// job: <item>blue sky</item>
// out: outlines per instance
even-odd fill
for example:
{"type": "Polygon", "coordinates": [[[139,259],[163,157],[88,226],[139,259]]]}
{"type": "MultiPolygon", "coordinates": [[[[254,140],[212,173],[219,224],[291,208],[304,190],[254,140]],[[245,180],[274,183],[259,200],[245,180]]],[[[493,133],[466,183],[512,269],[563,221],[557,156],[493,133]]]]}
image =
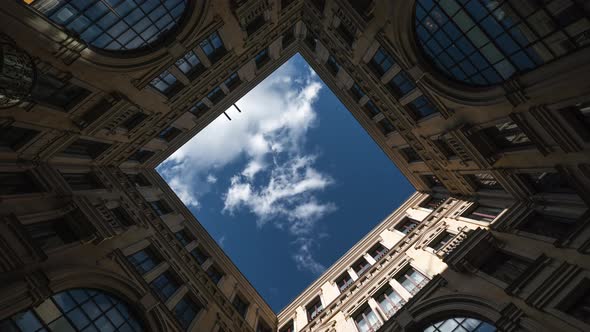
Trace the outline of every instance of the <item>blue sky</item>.
{"type": "Polygon", "coordinates": [[[232,121],[221,115],[158,167],[158,171],[273,309],[278,312],[302,291],[343,254],[415,191],[405,178],[300,55],[296,55],[236,103],[243,113],[239,113],[232,107],[228,112],[232,121]]]}

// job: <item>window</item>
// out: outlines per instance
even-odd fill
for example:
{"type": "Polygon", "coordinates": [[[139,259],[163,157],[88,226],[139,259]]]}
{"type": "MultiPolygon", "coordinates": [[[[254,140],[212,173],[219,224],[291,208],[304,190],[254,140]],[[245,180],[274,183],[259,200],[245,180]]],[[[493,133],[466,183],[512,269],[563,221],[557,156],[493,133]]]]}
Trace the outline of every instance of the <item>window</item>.
{"type": "Polygon", "coordinates": [[[31,237],[34,243],[39,247],[44,250],[56,248],[80,240],[80,238],[72,228],[66,217],[56,219],[28,224],[24,226],[26,230],[31,237]]]}
{"type": "Polygon", "coordinates": [[[236,294],[232,302],[233,306],[244,319],[249,305],[245,300],[244,301],[240,295],[236,294]]]}
{"type": "Polygon", "coordinates": [[[479,269],[483,272],[491,276],[508,284],[512,283],[514,281],[525,272],[530,265],[530,262],[522,258],[500,251],[496,251],[492,256],[487,259],[479,269]]]}
{"type": "Polygon", "coordinates": [[[216,62],[224,56],[227,52],[219,35],[217,32],[213,32],[212,34],[200,43],[200,47],[207,56],[212,63],[216,62]]]}
{"type": "Polygon", "coordinates": [[[524,132],[512,121],[507,121],[482,130],[483,134],[488,137],[496,147],[499,150],[517,149],[528,148],[533,144],[524,132]]]}
{"type": "Polygon", "coordinates": [[[417,120],[421,119],[430,115],[438,112],[434,106],[430,103],[426,97],[422,95],[414,100],[408,104],[409,107],[412,112],[413,117],[417,120]]]}
{"type": "Polygon", "coordinates": [[[187,246],[190,243],[195,240],[194,236],[187,230],[185,229],[183,229],[175,233],[175,236],[177,240],[181,243],[183,247],[187,246]]]}
{"type": "Polygon", "coordinates": [[[354,281],[353,280],[350,276],[348,272],[344,272],[336,281],[336,284],[341,292],[342,292],[348,288],[354,281]]]}
{"type": "Polygon", "coordinates": [[[31,93],[31,99],[36,102],[42,104],[55,108],[61,111],[68,111],[85,98],[92,93],[86,89],[69,82],[63,82],[56,77],[48,73],[40,73],[37,77],[35,84],[31,93]]]}
{"type": "Polygon", "coordinates": [[[387,136],[389,134],[395,131],[395,127],[394,126],[387,118],[383,118],[377,122],[377,125],[383,135],[387,136]]]}
{"type": "Polygon", "coordinates": [[[590,324],[590,279],[586,278],[578,285],[572,293],[568,295],[564,303],[560,304],[560,310],[577,319],[583,322],[590,324]]]}
{"type": "Polygon", "coordinates": [[[409,79],[407,75],[403,72],[396,75],[387,83],[387,87],[391,93],[393,95],[397,98],[400,98],[404,96],[409,92],[417,88],[413,81],[409,79]]]}
{"type": "Polygon", "coordinates": [[[0,195],[15,195],[33,193],[42,191],[41,189],[28,172],[0,172],[0,183],[2,184],[0,187],[0,195]]]}
{"type": "Polygon", "coordinates": [[[149,116],[144,113],[140,112],[137,112],[131,116],[120,125],[127,130],[131,130],[136,127],[145,120],[149,116]]]}
{"type": "Polygon", "coordinates": [[[363,98],[365,95],[360,86],[356,83],[354,83],[350,89],[349,91],[353,98],[356,102],[359,102],[361,98],[363,98]]]}
{"type": "Polygon", "coordinates": [[[149,180],[141,173],[136,173],[132,174],[126,174],[127,177],[129,181],[137,187],[140,187],[151,186],[151,184],[149,180]]]}
{"type": "Polygon", "coordinates": [[[139,319],[130,306],[116,297],[104,292],[92,289],[71,289],[53,295],[41,303],[37,308],[51,308],[51,314],[43,315],[36,315],[37,310],[32,308],[18,313],[0,322],[0,330],[13,332],[52,331],[122,331],[137,332],[144,331],[139,319]]]}
{"type": "Polygon", "coordinates": [[[409,292],[414,295],[424,286],[425,286],[428,280],[424,275],[417,271],[413,267],[409,267],[403,272],[398,275],[395,279],[409,292]]]}
{"type": "Polygon", "coordinates": [[[336,61],[336,59],[332,56],[330,55],[326,63],[326,66],[329,72],[334,76],[336,76],[340,68],[340,66],[336,61]]]}
{"type": "Polygon", "coordinates": [[[254,63],[256,63],[256,68],[260,69],[261,68],[268,62],[270,61],[270,57],[268,55],[268,49],[266,48],[259,52],[258,53],[254,58],[254,63]]]}
{"type": "Polygon", "coordinates": [[[232,74],[231,74],[229,78],[224,81],[224,83],[229,90],[232,91],[236,89],[241,83],[241,81],[237,73],[235,72],[232,74]]]}
{"type": "Polygon", "coordinates": [[[450,241],[454,238],[454,235],[450,233],[447,231],[443,231],[442,233],[438,235],[435,239],[428,244],[428,247],[432,248],[435,252],[441,249],[450,241]]]}
{"type": "Polygon", "coordinates": [[[477,174],[470,175],[469,178],[475,185],[477,190],[503,190],[502,186],[494,177],[494,176],[488,173],[475,173],[477,174]]]}
{"type": "Polygon", "coordinates": [[[366,102],[365,106],[364,104],[365,113],[366,113],[368,117],[372,118],[380,113],[382,113],[381,112],[377,106],[370,100],[366,102]]]}
{"type": "Polygon", "coordinates": [[[535,173],[524,173],[520,175],[533,187],[536,192],[543,193],[575,193],[575,191],[570,185],[567,177],[558,172],[539,172],[535,173]]]}
{"type": "Polygon", "coordinates": [[[128,261],[132,264],[139,274],[144,274],[156,267],[162,261],[159,255],[158,256],[150,246],[146,248],[141,250],[127,257],[128,261]]]}
{"type": "Polygon", "coordinates": [[[305,37],[304,41],[308,46],[312,52],[315,52],[317,43],[317,39],[315,35],[313,35],[309,30],[305,37]]]}
{"type": "Polygon", "coordinates": [[[190,253],[193,257],[199,264],[199,265],[203,265],[210,257],[204,250],[198,247],[197,247],[192,250],[191,251],[190,253]]]}
{"type": "Polygon", "coordinates": [[[345,24],[341,23],[336,29],[336,30],[342,38],[347,46],[352,46],[353,43],[355,39],[355,31],[354,27],[345,24]]]}
{"type": "Polygon", "coordinates": [[[577,216],[558,214],[552,211],[534,211],[526,217],[524,221],[517,226],[519,230],[539,235],[550,237],[550,238],[563,239],[570,235],[576,228],[579,216],[577,216]]]}
{"type": "Polygon", "coordinates": [[[472,318],[460,317],[455,317],[440,321],[427,327],[424,331],[427,332],[444,332],[448,331],[479,332],[493,332],[497,331],[495,327],[490,324],[477,319],[472,318]]]}
{"type": "Polygon", "coordinates": [[[432,174],[428,174],[426,175],[422,175],[421,177],[422,179],[429,188],[435,187],[438,186],[442,186],[442,182],[440,180],[436,175],[432,174]]]}
{"type": "Polygon", "coordinates": [[[424,0],[417,0],[415,24],[419,43],[434,65],[451,79],[478,86],[485,86],[500,83],[519,73],[525,72],[584,47],[588,42],[587,36],[590,26],[588,11],[581,2],[573,1],[562,2],[556,1],[535,2],[531,1],[512,0],[495,3],[484,1],[472,1],[466,6],[463,1],[455,0],[440,3],[424,0]]]}
{"type": "Polygon", "coordinates": [[[380,243],[378,243],[372,247],[368,252],[371,257],[376,261],[378,261],[384,257],[385,255],[389,250],[380,243]]]}
{"type": "MultiPolygon", "coordinates": [[[[441,151],[444,156],[448,159],[455,157],[456,157],[456,153],[451,147],[446,139],[437,139],[433,141],[437,148],[441,151]]],[[[463,159],[466,159],[465,156],[462,156],[463,159]]]]}
{"type": "Polygon", "coordinates": [[[293,320],[290,320],[289,322],[279,329],[279,332],[294,332],[294,325],[293,320]]]}
{"type": "Polygon", "coordinates": [[[557,112],[564,116],[567,121],[572,125],[577,133],[586,141],[590,141],[590,105],[589,101],[584,103],[579,103],[572,106],[566,107],[558,110],[557,112]]]}
{"type": "Polygon", "coordinates": [[[160,216],[170,213],[173,211],[165,201],[161,200],[156,200],[158,201],[154,201],[150,202],[151,207],[153,208],[156,213],[160,216]]]}
{"type": "Polygon", "coordinates": [[[198,76],[206,70],[205,66],[201,63],[199,59],[193,51],[189,51],[181,58],[175,62],[176,67],[183,73],[191,80],[195,79],[198,76]]]}
{"type": "Polygon", "coordinates": [[[375,74],[379,77],[383,76],[396,62],[392,58],[381,46],[376,52],[373,57],[369,63],[369,66],[375,74]]]}
{"type": "Polygon", "coordinates": [[[433,196],[429,196],[426,200],[421,203],[420,206],[421,207],[427,208],[433,210],[439,207],[446,199],[445,197],[440,197],[440,198],[433,196]]]}
{"type": "Polygon", "coordinates": [[[167,33],[175,28],[179,22],[186,7],[186,0],[170,0],[155,2],[108,0],[90,0],[88,1],[79,1],[57,2],[50,5],[43,1],[35,1],[31,5],[55,23],[74,33],[87,43],[95,48],[113,51],[124,51],[147,48],[162,39],[167,33]]]}
{"type": "Polygon", "coordinates": [[[221,272],[219,270],[215,265],[211,265],[206,271],[206,272],[209,277],[215,284],[219,284],[220,280],[222,279],[224,274],[221,272]]]}
{"type": "Polygon", "coordinates": [[[127,227],[131,226],[135,224],[132,218],[129,214],[123,207],[119,206],[110,210],[113,216],[113,218],[116,223],[118,227],[127,227]]]}
{"type": "Polygon", "coordinates": [[[131,161],[136,161],[140,163],[142,163],[150,159],[155,153],[155,152],[143,149],[139,149],[129,157],[130,162],[131,161]]]}
{"type": "Polygon", "coordinates": [[[93,173],[89,172],[85,173],[60,173],[64,179],[68,184],[72,190],[76,191],[81,190],[91,190],[104,188],[104,186],[93,173]]]}
{"type": "Polygon", "coordinates": [[[151,86],[160,92],[167,97],[171,97],[182,89],[185,86],[179,82],[177,78],[167,70],[166,70],[159,75],[150,82],[150,86],[151,86]]]}
{"type": "Polygon", "coordinates": [[[198,101],[194,106],[193,105],[189,111],[190,112],[198,118],[199,117],[205,113],[209,108],[204,102],[200,101],[198,101]]]}
{"type": "Polygon", "coordinates": [[[362,332],[371,332],[376,331],[380,325],[380,323],[376,315],[367,304],[364,309],[354,316],[354,320],[359,331],[362,332]]]}
{"type": "Polygon", "coordinates": [[[211,103],[215,105],[216,104],[222,100],[225,96],[225,94],[221,88],[219,87],[217,87],[212,90],[212,91],[208,93],[207,97],[211,103]]]}
{"type": "Polygon", "coordinates": [[[477,204],[474,209],[470,209],[466,214],[462,215],[467,218],[476,220],[490,223],[495,220],[498,215],[504,210],[503,208],[488,206],[481,204],[477,204]]]}
{"type": "Polygon", "coordinates": [[[413,219],[409,218],[406,218],[403,220],[395,226],[395,229],[403,233],[403,234],[407,234],[411,232],[419,223],[419,222],[413,219]]]}
{"type": "Polygon", "coordinates": [[[380,307],[383,311],[387,317],[393,316],[397,310],[401,308],[405,302],[398,293],[393,290],[389,285],[376,297],[377,302],[378,302],[380,307]]]}
{"type": "Polygon", "coordinates": [[[78,139],[63,150],[63,153],[72,155],[88,157],[95,159],[97,158],[108,149],[110,148],[111,144],[104,143],[83,139],[78,139]]]}
{"type": "Polygon", "coordinates": [[[260,29],[266,22],[266,21],[263,14],[261,14],[256,17],[247,25],[245,29],[248,36],[250,36],[260,29]]]}
{"type": "Polygon", "coordinates": [[[408,163],[419,161],[422,161],[421,157],[418,154],[412,147],[401,148],[400,150],[408,163]]]}
{"type": "Polygon", "coordinates": [[[264,320],[260,319],[259,319],[256,330],[256,332],[272,332],[272,330],[264,320]]]}
{"type": "Polygon", "coordinates": [[[286,31],[282,38],[282,48],[284,49],[294,42],[295,40],[294,27],[292,27],[292,28],[286,31]]]}
{"type": "Polygon", "coordinates": [[[306,306],[306,310],[308,318],[308,321],[311,321],[320,314],[323,309],[323,308],[320,297],[318,295],[311,303],[306,306]]]}
{"type": "Polygon", "coordinates": [[[165,302],[179,289],[180,285],[175,276],[169,271],[166,271],[160,275],[156,278],[150,283],[150,287],[155,294],[159,297],[161,301],[165,302]]]}
{"type": "Polygon", "coordinates": [[[179,129],[175,127],[167,127],[158,134],[158,137],[163,140],[167,142],[169,142],[173,141],[176,137],[182,133],[182,130],[179,129]]]}
{"type": "Polygon", "coordinates": [[[14,151],[16,151],[20,148],[25,145],[36,136],[40,132],[35,130],[12,126],[7,127],[0,127],[0,146],[5,146],[9,148],[14,151]]]}
{"type": "Polygon", "coordinates": [[[366,260],[365,258],[361,258],[355,262],[352,267],[353,269],[357,274],[359,276],[363,275],[364,273],[368,271],[371,266],[366,260]]]}
{"type": "Polygon", "coordinates": [[[173,312],[175,317],[178,321],[180,325],[184,330],[188,330],[192,322],[197,315],[202,309],[201,305],[193,300],[190,296],[186,295],[174,306],[173,312]]]}

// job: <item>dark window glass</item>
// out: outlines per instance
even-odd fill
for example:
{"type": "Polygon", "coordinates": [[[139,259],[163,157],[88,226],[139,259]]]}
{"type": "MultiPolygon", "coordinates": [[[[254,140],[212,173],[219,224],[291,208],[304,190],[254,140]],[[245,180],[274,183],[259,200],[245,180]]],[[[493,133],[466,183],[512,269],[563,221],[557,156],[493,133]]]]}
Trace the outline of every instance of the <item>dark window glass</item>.
{"type": "Polygon", "coordinates": [[[216,62],[224,56],[227,52],[222,41],[217,32],[213,32],[212,34],[200,43],[200,47],[207,56],[212,63],[216,62]]]}
{"type": "Polygon", "coordinates": [[[308,318],[308,322],[312,320],[320,314],[323,309],[323,306],[319,297],[316,297],[311,303],[307,305],[306,309],[308,318]]]}
{"type": "Polygon", "coordinates": [[[5,146],[15,151],[26,144],[40,132],[35,130],[18,127],[10,126],[8,127],[0,127],[0,146],[5,146]]]}
{"type": "Polygon", "coordinates": [[[173,211],[169,206],[167,203],[162,200],[159,200],[150,202],[151,206],[159,216],[167,214],[172,212],[173,211]]]}
{"type": "Polygon", "coordinates": [[[365,258],[361,258],[355,262],[352,266],[353,269],[357,274],[359,276],[363,275],[371,266],[366,260],[365,258]]]}
{"type": "Polygon", "coordinates": [[[150,283],[150,287],[158,296],[162,301],[166,302],[178,289],[180,285],[176,278],[168,270],[160,275],[150,283]]]}
{"type": "Polygon", "coordinates": [[[438,112],[436,108],[431,104],[425,96],[420,96],[408,104],[409,108],[410,108],[415,119],[420,119],[430,115],[438,112]]]}
{"type": "Polygon", "coordinates": [[[130,162],[131,161],[136,161],[140,163],[142,163],[150,159],[155,153],[155,152],[143,149],[139,149],[129,157],[130,162]]]}
{"type": "Polygon", "coordinates": [[[232,303],[234,307],[237,311],[242,317],[245,317],[249,304],[238,295],[236,293],[236,295],[233,300],[232,303]]]}
{"type": "Polygon", "coordinates": [[[430,188],[437,186],[442,186],[442,183],[439,178],[435,175],[431,174],[426,174],[428,175],[423,175],[421,176],[422,180],[426,183],[426,185],[430,188]]]}
{"type": "Polygon", "coordinates": [[[445,197],[440,197],[440,198],[432,196],[431,196],[419,205],[422,207],[428,208],[433,210],[439,207],[446,199],[445,197]]]}
{"type": "Polygon", "coordinates": [[[84,41],[94,47],[111,51],[122,51],[147,48],[154,43],[162,39],[166,34],[177,26],[186,7],[186,0],[144,1],[94,0],[79,1],[70,0],[56,2],[49,4],[43,1],[35,1],[32,5],[56,24],[60,25],[76,34],[84,41]]]}
{"type": "Polygon", "coordinates": [[[325,6],[325,0],[311,0],[311,3],[322,13],[323,13],[325,6]]]}
{"type": "Polygon", "coordinates": [[[522,223],[518,225],[518,229],[527,232],[540,235],[558,239],[566,238],[569,235],[576,229],[578,217],[559,215],[543,211],[535,211],[528,216],[522,223]]]}
{"type": "Polygon", "coordinates": [[[152,185],[148,179],[141,173],[136,173],[134,174],[126,174],[126,175],[130,182],[132,182],[135,186],[140,187],[150,186],[152,185]]]}
{"type": "Polygon", "coordinates": [[[279,332],[294,332],[294,324],[292,320],[291,319],[288,323],[279,329],[279,332]]]}
{"type": "Polygon", "coordinates": [[[184,330],[188,329],[191,323],[199,312],[202,310],[202,306],[198,303],[193,300],[188,296],[184,296],[176,305],[173,310],[174,315],[184,330]]]}
{"type": "Polygon", "coordinates": [[[343,292],[345,290],[354,282],[348,272],[344,272],[336,281],[336,284],[341,292],[343,292]]]}
{"type": "Polygon", "coordinates": [[[394,126],[387,118],[383,118],[377,122],[377,125],[379,129],[382,133],[383,135],[387,135],[395,131],[395,127],[394,126]]]}
{"type": "Polygon", "coordinates": [[[200,101],[198,101],[194,106],[193,105],[189,111],[190,112],[198,118],[199,117],[205,113],[209,108],[204,102],[200,101]]]}
{"type": "Polygon", "coordinates": [[[74,231],[68,221],[64,218],[59,218],[57,219],[49,220],[25,225],[25,228],[35,244],[43,249],[50,249],[59,247],[80,240],[79,236],[74,231]]]}
{"type": "Polygon", "coordinates": [[[257,68],[259,69],[265,65],[270,59],[268,52],[268,49],[264,49],[258,53],[255,57],[255,63],[257,68]]]}
{"type": "Polygon", "coordinates": [[[326,66],[329,72],[334,76],[336,76],[340,68],[340,66],[337,62],[335,58],[332,56],[330,56],[327,61],[326,64],[326,66]]]}
{"type": "Polygon", "coordinates": [[[183,245],[181,246],[185,246],[192,242],[195,238],[194,237],[190,232],[185,229],[183,229],[175,233],[175,236],[178,241],[183,245]]]}
{"type": "Polygon", "coordinates": [[[404,72],[400,72],[390,80],[387,84],[389,90],[396,98],[400,98],[416,88],[414,83],[404,72]]]}
{"type": "Polygon", "coordinates": [[[422,274],[414,269],[415,268],[410,267],[403,272],[398,275],[395,279],[409,292],[414,295],[423,287],[424,287],[429,280],[422,274]]]}
{"type": "Polygon", "coordinates": [[[167,142],[170,142],[175,139],[178,135],[182,133],[182,130],[179,129],[174,127],[168,127],[161,131],[157,136],[167,142]]]}
{"type": "Polygon", "coordinates": [[[383,311],[387,317],[391,317],[402,307],[405,302],[398,293],[393,290],[389,285],[376,297],[377,302],[378,302],[380,307],[383,311]]]}
{"type": "Polygon", "coordinates": [[[361,98],[365,96],[365,94],[362,90],[360,86],[356,83],[354,83],[350,89],[349,91],[352,96],[357,103],[361,98]]]}
{"type": "Polygon", "coordinates": [[[419,223],[419,222],[413,219],[407,218],[403,220],[395,226],[395,229],[405,234],[407,234],[413,230],[419,223]]]}
{"type": "Polygon", "coordinates": [[[67,147],[63,152],[67,154],[81,156],[87,156],[95,159],[108,149],[112,145],[104,143],[83,139],[78,139],[67,147]]]}
{"type": "Polygon", "coordinates": [[[353,43],[355,39],[355,29],[352,27],[341,23],[337,28],[336,30],[342,38],[347,46],[352,46],[353,43]]]}
{"type": "Polygon", "coordinates": [[[483,129],[483,133],[492,141],[498,150],[501,150],[530,147],[532,143],[525,133],[512,121],[507,121],[491,127],[483,129]]]}
{"type": "Polygon", "coordinates": [[[485,262],[480,268],[481,271],[489,275],[506,283],[510,284],[523,274],[530,265],[530,262],[522,258],[511,255],[501,251],[497,251],[489,258],[485,262]]]}
{"type": "Polygon", "coordinates": [[[411,147],[405,147],[407,148],[402,148],[401,151],[405,158],[407,162],[412,163],[410,162],[422,161],[422,159],[415,150],[411,147]]]}
{"type": "Polygon", "coordinates": [[[565,176],[560,173],[556,172],[542,172],[538,173],[525,173],[521,174],[531,185],[535,190],[536,192],[555,193],[575,193],[574,189],[570,185],[568,180],[565,176]]]}
{"type": "Polygon", "coordinates": [[[225,94],[221,88],[219,87],[217,87],[212,90],[212,91],[208,93],[207,97],[211,103],[215,105],[216,104],[222,100],[225,96],[225,94]]]}
{"type": "Polygon", "coordinates": [[[364,106],[365,112],[366,113],[368,117],[372,118],[382,112],[380,110],[370,99],[364,106]]]}
{"type": "Polygon", "coordinates": [[[560,305],[562,311],[575,318],[586,323],[590,323],[590,279],[585,278],[566,299],[567,303],[560,305]]]}
{"type": "Polygon", "coordinates": [[[492,222],[504,209],[502,208],[487,206],[479,204],[476,208],[470,211],[466,214],[464,216],[468,218],[480,221],[487,222],[492,222]]]}
{"type": "Polygon", "coordinates": [[[439,235],[431,242],[430,242],[428,246],[436,251],[437,251],[443,248],[448,242],[454,238],[454,235],[446,231],[444,231],[439,235]]]}
{"type": "Polygon", "coordinates": [[[494,332],[498,330],[494,326],[490,324],[477,319],[465,317],[455,317],[440,321],[427,327],[424,331],[433,332],[459,331],[466,332],[494,332]]]}
{"type": "Polygon", "coordinates": [[[136,112],[121,124],[122,127],[128,130],[131,130],[136,127],[144,121],[148,116],[147,114],[140,112],[136,112]]]}
{"type": "Polygon", "coordinates": [[[222,278],[223,277],[223,273],[219,271],[219,270],[216,266],[212,265],[206,270],[206,272],[207,274],[212,281],[216,284],[218,284],[222,278]]]}
{"type": "Polygon", "coordinates": [[[312,52],[315,52],[317,43],[317,37],[309,31],[308,32],[305,37],[304,41],[308,46],[312,52]]]}
{"type": "Polygon", "coordinates": [[[282,38],[282,48],[284,49],[295,41],[294,27],[292,27],[292,28],[286,31],[282,38]]]}
{"type": "Polygon", "coordinates": [[[90,172],[85,173],[61,173],[62,176],[66,182],[67,182],[71,189],[75,191],[80,190],[90,190],[104,188],[103,184],[102,184],[94,174],[90,172]]]}
{"type": "Polygon", "coordinates": [[[68,82],[63,82],[49,73],[43,73],[38,75],[37,80],[33,88],[31,95],[32,100],[39,103],[48,105],[63,111],[68,111],[78,103],[89,95],[91,92],[83,88],[68,82]]]}
{"type": "Polygon", "coordinates": [[[456,153],[451,147],[446,139],[438,139],[433,141],[435,144],[444,155],[447,158],[452,158],[456,156],[456,153]]]}
{"type": "Polygon", "coordinates": [[[200,61],[193,51],[189,51],[181,58],[175,62],[176,67],[182,72],[190,79],[194,79],[204,72],[206,68],[200,61]]]}
{"type": "Polygon", "coordinates": [[[203,265],[210,257],[204,250],[198,247],[195,247],[190,253],[193,257],[199,264],[199,265],[203,265]]]}
{"type": "Polygon", "coordinates": [[[392,58],[381,46],[376,52],[373,57],[369,63],[369,66],[376,75],[380,77],[392,67],[396,63],[392,58]]]}
{"type": "Polygon", "coordinates": [[[115,220],[119,226],[127,227],[135,224],[132,218],[129,214],[123,207],[120,206],[110,210],[115,220]]]}
{"type": "Polygon", "coordinates": [[[558,110],[558,113],[562,114],[575,129],[582,138],[586,141],[590,141],[590,105],[589,101],[584,103],[579,103],[575,105],[558,110]]]}
{"type": "Polygon", "coordinates": [[[167,70],[166,70],[159,75],[150,82],[150,86],[151,86],[166,96],[171,97],[182,89],[184,86],[176,77],[167,70]]]}
{"type": "Polygon", "coordinates": [[[156,267],[162,261],[159,255],[156,254],[152,248],[148,247],[141,250],[127,257],[129,261],[134,267],[138,272],[140,274],[144,274],[149,271],[156,267]]]}
{"type": "Polygon", "coordinates": [[[378,243],[372,247],[369,251],[369,255],[375,259],[375,261],[378,261],[384,257],[385,255],[389,250],[380,243],[378,243]]]}
{"type": "Polygon", "coordinates": [[[3,185],[0,185],[0,195],[13,195],[33,193],[42,191],[38,185],[33,179],[29,173],[25,172],[0,172],[0,183],[3,185]]]}
{"type": "Polygon", "coordinates": [[[236,88],[241,84],[241,81],[237,73],[235,71],[234,73],[230,75],[230,77],[225,80],[224,83],[229,90],[232,91],[236,88]]]}
{"type": "Polygon", "coordinates": [[[263,15],[259,15],[250,22],[246,27],[246,32],[248,36],[250,36],[260,29],[266,22],[263,15]]]}
{"type": "Polygon", "coordinates": [[[360,332],[370,332],[377,331],[380,326],[379,320],[376,315],[368,305],[364,309],[354,316],[354,320],[359,331],[360,332]]]}
{"type": "Polygon", "coordinates": [[[269,326],[264,320],[260,319],[257,325],[256,332],[272,332],[272,330],[269,326]]]}

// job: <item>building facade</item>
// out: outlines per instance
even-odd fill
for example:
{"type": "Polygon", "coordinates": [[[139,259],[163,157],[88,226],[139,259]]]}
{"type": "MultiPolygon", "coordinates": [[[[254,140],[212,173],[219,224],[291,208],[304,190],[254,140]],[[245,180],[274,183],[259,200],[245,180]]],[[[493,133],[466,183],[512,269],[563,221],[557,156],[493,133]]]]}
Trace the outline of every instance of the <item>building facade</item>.
{"type": "Polygon", "coordinates": [[[16,0],[0,4],[2,59],[0,74],[0,295],[1,328],[10,331],[65,330],[242,331],[286,331],[290,331],[439,330],[456,323],[466,330],[588,330],[590,165],[590,47],[590,8],[585,0],[466,1],[240,0],[90,1],[16,0]],[[324,274],[277,317],[157,173],[154,168],[298,51],[414,186],[419,191],[324,274]]]}

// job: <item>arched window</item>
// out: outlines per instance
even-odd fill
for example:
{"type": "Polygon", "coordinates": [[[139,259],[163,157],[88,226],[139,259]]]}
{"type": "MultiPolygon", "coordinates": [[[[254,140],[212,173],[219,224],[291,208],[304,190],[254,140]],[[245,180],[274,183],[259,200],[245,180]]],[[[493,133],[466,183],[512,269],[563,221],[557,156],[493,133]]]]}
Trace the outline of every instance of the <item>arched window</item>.
{"type": "Polygon", "coordinates": [[[454,80],[479,86],[485,86],[503,82],[514,74],[528,71],[590,44],[590,7],[584,4],[585,0],[550,0],[546,1],[528,0],[417,0],[415,23],[418,42],[426,54],[441,71],[454,80]]]}
{"type": "Polygon", "coordinates": [[[79,35],[82,40],[95,48],[113,51],[123,51],[147,48],[155,42],[161,39],[169,31],[176,27],[186,7],[186,0],[33,0],[30,5],[36,9],[55,23],[79,35]]]}
{"type": "Polygon", "coordinates": [[[452,331],[475,332],[494,332],[498,330],[492,325],[488,323],[474,318],[458,317],[454,317],[448,319],[437,322],[431,325],[424,329],[424,332],[443,332],[452,331]]]}
{"type": "Polygon", "coordinates": [[[10,317],[0,321],[0,331],[26,332],[49,331],[122,331],[138,332],[144,330],[139,320],[124,302],[113,296],[100,291],[89,289],[73,289],[55,294],[36,307],[17,313],[10,317]]]}

